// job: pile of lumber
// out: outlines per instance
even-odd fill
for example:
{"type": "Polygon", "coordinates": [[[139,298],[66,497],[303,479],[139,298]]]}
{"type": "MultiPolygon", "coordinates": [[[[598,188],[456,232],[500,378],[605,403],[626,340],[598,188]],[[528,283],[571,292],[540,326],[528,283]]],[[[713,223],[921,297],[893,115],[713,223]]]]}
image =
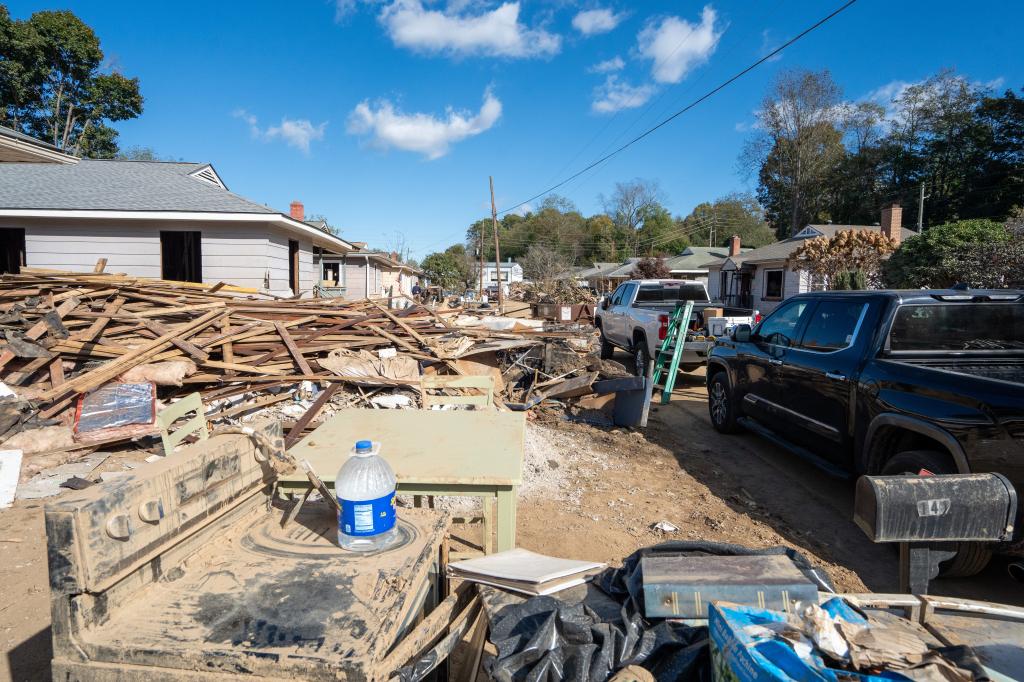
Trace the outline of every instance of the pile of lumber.
{"type": "Polygon", "coordinates": [[[514,282],[510,284],[508,300],[535,303],[550,303],[563,305],[582,304],[593,304],[597,302],[597,297],[590,289],[580,286],[567,278],[553,281],[546,289],[537,283],[527,282],[514,282]]]}
{"type": "MultiPolygon", "coordinates": [[[[477,324],[458,310],[436,311],[416,304],[400,309],[388,309],[388,300],[283,299],[229,286],[173,282],[100,273],[83,274],[24,268],[19,275],[4,275],[0,283],[0,378],[22,403],[18,418],[0,419],[0,441],[20,430],[55,424],[71,425],[79,396],[134,375],[156,381],[164,404],[197,391],[206,406],[230,403],[226,399],[244,397],[245,403],[222,411],[221,416],[280,401],[308,381],[320,388],[317,410],[343,386],[351,387],[356,398],[367,390],[416,390],[418,376],[343,376],[321,364],[332,353],[386,352],[416,361],[413,368],[440,374],[467,374],[460,358],[470,356],[494,367],[496,378],[514,376],[532,383],[545,376],[538,368],[544,354],[535,351],[533,364],[526,359],[532,349],[548,342],[580,337],[580,333],[515,325],[510,329],[477,324]],[[160,381],[156,369],[185,368],[160,381]]],[[[503,384],[496,401],[514,401],[516,388],[503,384]]],[[[316,414],[298,419],[299,434],[316,414]]]]}

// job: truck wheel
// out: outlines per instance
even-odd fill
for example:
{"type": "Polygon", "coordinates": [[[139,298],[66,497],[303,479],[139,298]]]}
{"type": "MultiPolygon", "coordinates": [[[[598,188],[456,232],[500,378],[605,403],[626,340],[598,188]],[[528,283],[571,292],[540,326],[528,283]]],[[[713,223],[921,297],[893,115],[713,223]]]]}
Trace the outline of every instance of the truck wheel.
{"type": "Polygon", "coordinates": [[[718,432],[728,434],[737,432],[736,416],[734,406],[733,396],[726,373],[721,370],[711,378],[708,387],[708,402],[710,418],[713,426],[718,432]]]}
{"type": "Polygon", "coordinates": [[[602,360],[611,359],[614,354],[614,346],[608,342],[602,330],[598,327],[600,331],[600,357],[602,360]]]}
{"type": "Polygon", "coordinates": [[[634,357],[635,365],[634,372],[636,376],[646,376],[647,369],[649,362],[649,354],[647,347],[646,340],[641,338],[634,341],[634,357]]]}
{"type": "MultiPolygon", "coordinates": [[[[953,474],[958,473],[948,455],[937,451],[917,450],[898,453],[888,460],[882,470],[881,475],[917,475],[922,468],[936,474],[953,474]]],[[[982,543],[959,542],[955,556],[939,564],[939,576],[950,578],[967,577],[975,575],[983,570],[991,560],[992,552],[982,543]]]]}

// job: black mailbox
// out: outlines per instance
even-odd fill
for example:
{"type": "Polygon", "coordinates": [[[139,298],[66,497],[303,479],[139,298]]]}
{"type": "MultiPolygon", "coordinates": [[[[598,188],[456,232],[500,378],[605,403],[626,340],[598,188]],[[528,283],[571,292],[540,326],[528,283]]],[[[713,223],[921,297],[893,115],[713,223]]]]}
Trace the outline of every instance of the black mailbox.
{"type": "Polygon", "coordinates": [[[929,581],[938,574],[939,563],[955,555],[957,542],[973,541],[990,542],[1010,540],[1013,535],[1017,504],[1016,490],[1002,474],[980,474],[915,476],[863,476],[857,481],[854,514],[854,520],[873,542],[900,542],[900,591],[926,595],[929,581]]]}
{"type": "Polygon", "coordinates": [[[1016,493],[1011,483],[1000,473],[929,476],[862,476],[857,483],[854,520],[873,542],[962,541],[1001,541],[1011,539],[1017,504],[1016,493]]]}

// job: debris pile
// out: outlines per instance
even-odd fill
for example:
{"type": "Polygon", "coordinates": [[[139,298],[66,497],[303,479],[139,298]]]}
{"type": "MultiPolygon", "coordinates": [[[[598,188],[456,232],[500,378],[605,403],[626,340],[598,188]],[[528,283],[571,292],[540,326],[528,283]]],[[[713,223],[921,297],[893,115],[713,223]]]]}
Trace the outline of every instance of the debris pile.
{"type": "Polygon", "coordinates": [[[562,279],[554,281],[553,286],[543,289],[539,285],[529,282],[514,282],[510,284],[507,300],[535,303],[544,303],[564,305],[583,304],[596,304],[597,296],[588,288],[580,286],[568,279],[562,279]]]}
{"type": "Polygon", "coordinates": [[[388,309],[388,300],[284,299],[232,286],[173,282],[102,273],[81,274],[24,267],[20,275],[4,275],[0,284],[0,448],[64,455],[49,464],[57,465],[110,445],[133,443],[160,454],[156,414],[180,399],[198,392],[207,422],[223,425],[269,416],[283,419],[289,446],[335,410],[357,407],[380,409],[421,406],[423,375],[481,375],[493,377],[493,400],[497,409],[523,409],[554,404],[591,393],[591,385],[604,373],[594,350],[596,336],[593,327],[531,320],[466,315],[461,309],[438,311],[416,304],[400,309],[388,309]]]}

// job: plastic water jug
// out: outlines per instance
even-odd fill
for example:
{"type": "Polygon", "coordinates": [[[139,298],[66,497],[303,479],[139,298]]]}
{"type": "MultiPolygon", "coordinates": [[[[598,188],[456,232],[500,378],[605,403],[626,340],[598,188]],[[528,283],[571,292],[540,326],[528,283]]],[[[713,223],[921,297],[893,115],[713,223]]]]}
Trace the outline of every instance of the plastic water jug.
{"type": "Polygon", "coordinates": [[[379,455],[381,443],[374,443],[368,440],[359,440],[350,452],[350,456],[338,471],[335,480],[335,493],[341,509],[338,514],[338,539],[341,547],[353,551],[368,552],[382,549],[393,543],[397,536],[395,509],[396,478],[389,464],[379,455]]]}

